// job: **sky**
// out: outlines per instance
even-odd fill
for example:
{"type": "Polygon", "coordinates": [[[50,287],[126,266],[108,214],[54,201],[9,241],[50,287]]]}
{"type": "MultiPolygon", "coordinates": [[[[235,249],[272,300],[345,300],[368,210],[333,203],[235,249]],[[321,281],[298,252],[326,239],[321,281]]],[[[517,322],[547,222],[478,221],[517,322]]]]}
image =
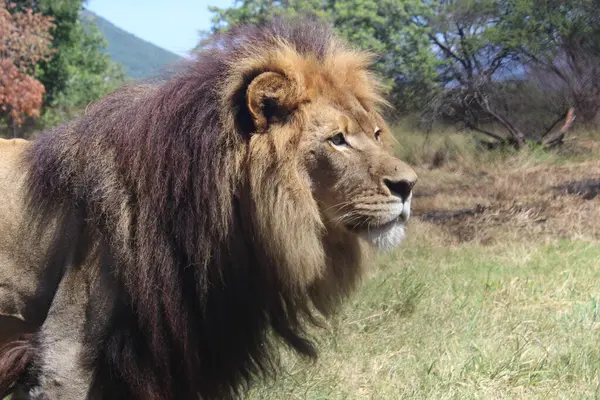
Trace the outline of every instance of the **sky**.
{"type": "Polygon", "coordinates": [[[108,20],[115,25],[149,42],[183,56],[198,43],[199,39],[198,31],[208,29],[210,25],[210,19],[212,15],[208,10],[208,6],[229,7],[233,5],[233,0],[173,0],[169,2],[162,0],[88,0],[85,7],[95,13],[108,20]]]}

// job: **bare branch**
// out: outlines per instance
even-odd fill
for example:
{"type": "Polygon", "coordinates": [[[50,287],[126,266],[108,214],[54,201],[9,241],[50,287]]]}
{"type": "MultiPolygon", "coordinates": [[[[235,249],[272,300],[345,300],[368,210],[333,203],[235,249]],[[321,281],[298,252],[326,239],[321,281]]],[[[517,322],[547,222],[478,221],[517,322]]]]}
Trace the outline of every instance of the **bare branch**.
{"type": "Polygon", "coordinates": [[[561,128],[557,136],[551,139],[545,141],[544,144],[548,147],[554,147],[559,145],[563,143],[566,134],[572,126],[575,120],[576,116],[575,118],[574,108],[571,107],[566,114],[565,122],[561,128]]]}
{"type": "Polygon", "coordinates": [[[559,116],[541,136],[542,139],[549,135],[557,124],[567,117],[568,113],[572,110],[570,109],[569,109],[559,116]]]}
{"type": "Polygon", "coordinates": [[[503,116],[494,110],[490,105],[488,99],[484,96],[478,96],[482,99],[481,103],[486,111],[495,119],[507,129],[513,138],[517,143],[522,144],[525,140],[525,135],[517,128],[507,119],[503,116]]]}
{"type": "Polygon", "coordinates": [[[478,127],[473,124],[467,122],[466,126],[470,129],[486,135],[500,142],[505,142],[506,138],[496,134],[492,132],[478,127]]]}
{"type": "Polygon", "coordinates": [[[430,40],[434,42],[442,51],[444,51],[447,56],[452,58],[459,62],[466,70],[468,67],[466,61],[454,53],[450,48],[439,41],[433,34],[429,34],[428,37],[429,35],[430,40]]]}

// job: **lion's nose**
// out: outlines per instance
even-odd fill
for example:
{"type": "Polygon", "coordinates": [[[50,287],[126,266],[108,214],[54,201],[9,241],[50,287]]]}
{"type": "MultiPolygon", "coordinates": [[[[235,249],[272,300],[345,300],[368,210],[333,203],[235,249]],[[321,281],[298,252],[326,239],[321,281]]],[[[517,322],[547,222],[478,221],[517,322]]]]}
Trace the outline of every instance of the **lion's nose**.
{"type": "Polygon", "coordinates": [[[388,179],[384,179],[384,184],[389,190],[393,196],[400,197],[403,202],[407,200],[410,195],[411,191],[417,180],[410,180],[403,179],[395,181],[388,179]]]}
{"type": "Polygon", "coordinates": [[[391,195],[398,197],[404,202],[408,200],[412,190],[416,183],[418,178],[414,170],[409,166],[401,161],[396,159],[391,159],[392,163],[387,165],[387,174],[384,174],[382,183],[389,191],[391,195]]]}

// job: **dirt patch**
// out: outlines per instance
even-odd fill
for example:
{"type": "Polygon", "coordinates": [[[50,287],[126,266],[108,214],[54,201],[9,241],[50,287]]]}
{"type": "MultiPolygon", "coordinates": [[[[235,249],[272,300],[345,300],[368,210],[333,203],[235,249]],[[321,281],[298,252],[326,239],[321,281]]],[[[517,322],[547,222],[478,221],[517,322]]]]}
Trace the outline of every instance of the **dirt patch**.
{"type": "Polygon", "coordinates": [[[600,240],[600,161],[587,162],[576,164],[535,166],[531,167],[487,169],[486,173],[455,170],[420,171],[420,184],[415,190],[414,213],[415,217],[442,230],[453,243],[476,241],[486,245],[511,238],[521,240],[533,237],[571,238],[600,240]]]}
{"type": "Polygon", "coordinates": [[[435,210],[431,212],[425,213],[419,217],[424,221],[436,223],[444,223],[449,221],[462,219],[474,216],[481,213],[485,211],[486,207],[478,204],[474,208],[459,210],[435,210]]]}

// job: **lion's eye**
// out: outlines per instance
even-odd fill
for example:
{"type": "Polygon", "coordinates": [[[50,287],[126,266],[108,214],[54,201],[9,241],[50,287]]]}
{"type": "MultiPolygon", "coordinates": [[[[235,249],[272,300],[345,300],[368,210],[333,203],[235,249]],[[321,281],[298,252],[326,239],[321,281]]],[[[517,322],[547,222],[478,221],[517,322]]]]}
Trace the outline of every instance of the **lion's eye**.
{"type": "Polygon", "coordinates": [[[337,134],[329,138],[329,140],[333,145],[338,146],[343,146],[348,144],[343,134],[344,133],[337,133],[337,134]]]}
{"type": "Polygon", "coordinates": [[[380,140],[381,134],[381,130],[379,129],[377,130],[376,130],[374,134],[375,140],[379,142],[380,140]]]}

